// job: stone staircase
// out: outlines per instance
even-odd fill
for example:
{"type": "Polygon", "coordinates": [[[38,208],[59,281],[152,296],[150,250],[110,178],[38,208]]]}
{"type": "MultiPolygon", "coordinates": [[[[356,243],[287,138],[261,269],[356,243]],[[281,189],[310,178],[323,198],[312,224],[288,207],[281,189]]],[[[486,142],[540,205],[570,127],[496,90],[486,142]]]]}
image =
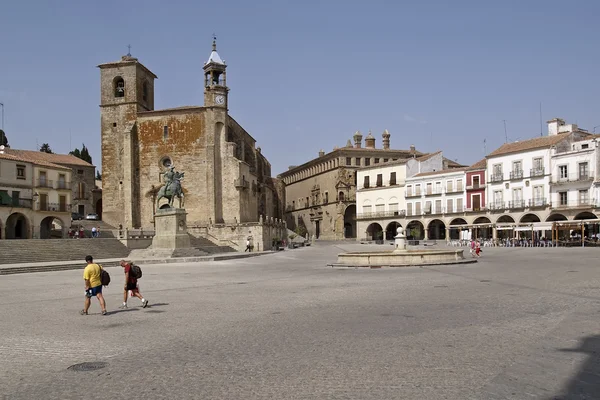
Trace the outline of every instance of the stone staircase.
{"type": "Polygon", "coordinates": [[[83,264],[86,255],[91,255],[96,259],[127,258],[130,252],[129,249],[118,240],[109,238],[85,239],[45,239],[9,240],[0,240],[0,264],[32,263],[39,262],[81,260],[83,264]]]}
{"type": "Polygon", "coordinates": [[[221,246],[214,243],[208,239],[203,237],[196,237],[190,234],[189,233],[190,239],[190,243],[191,247],[198,249],[209,254],[217,254],[231,252],[236,252],[236,250],[229,246],[221,246]]]}

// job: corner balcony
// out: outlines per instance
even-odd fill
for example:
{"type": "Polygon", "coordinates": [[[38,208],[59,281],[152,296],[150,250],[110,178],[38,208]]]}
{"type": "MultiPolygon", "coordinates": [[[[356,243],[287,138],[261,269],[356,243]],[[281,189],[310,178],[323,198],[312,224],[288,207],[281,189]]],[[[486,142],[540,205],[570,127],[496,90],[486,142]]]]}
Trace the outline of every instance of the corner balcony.
{"type": "Polygon", "coordinates": [[[552,176],[550,179],[550,184],[555,186],[568,184],[571,183],[584,183],[588,184],[594,180],[594,176],[589,174],[583,174],[573,173],[575,174],[570,174],[559,176],[552,176]]]}
{"type": "Polygon", "coordinates": [[[501,182],[505,179],[504,178],[503,174],[492,174],[490,177],[489,181],[492,183],[501,182]]]}
{"type": "Polygon", "coordinates": [[[510,176],[510,180],[518,180],[523,179],[523,171],[521,170],[513,170],[515,171],[511,171],[509,175],[510,176]]]}

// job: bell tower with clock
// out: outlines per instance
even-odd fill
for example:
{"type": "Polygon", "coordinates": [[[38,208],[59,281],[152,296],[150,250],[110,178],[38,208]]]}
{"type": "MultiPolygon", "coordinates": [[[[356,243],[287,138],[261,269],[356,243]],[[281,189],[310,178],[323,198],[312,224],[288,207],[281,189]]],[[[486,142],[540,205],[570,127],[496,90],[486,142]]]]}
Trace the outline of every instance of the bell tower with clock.
{"type": "Polygon", "coordinates": [[[203,67],[204,73],[204,83],[205,87],[204,94],[204,107],[222,107],[227,110],[228,102],[227,96],[229,90],[226,84],[226,65],[217,52],[216,47],[216,38],[214,38],[212,45],[212,51],[208,60],[203,67]]]}

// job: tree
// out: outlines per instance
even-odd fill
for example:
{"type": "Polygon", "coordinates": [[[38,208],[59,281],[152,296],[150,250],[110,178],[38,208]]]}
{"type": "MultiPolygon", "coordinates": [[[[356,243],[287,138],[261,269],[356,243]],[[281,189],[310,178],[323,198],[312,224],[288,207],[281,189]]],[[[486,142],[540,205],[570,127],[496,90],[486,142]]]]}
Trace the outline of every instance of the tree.
{"type": "Polygon", "coordinates": [[[1,128],[0,130],[0,145],[5,145],[3,146],[9,147],[8,140],[5,133],[1,128]]]}
{"type": "Polygon", "coordinates": [[[99,171],[96,171],[96,178],[94,179],[99,180],[101,181],[102,180],[102,176],[99,171]]]}
{"type": "Polygon", "coordinates": [[[53,152],[51,148],[48,143],[43,143],[39,150],[42,152],[46,153],[53,154],[53,152]]]}
{"type": "Polygon", "coordinates": [[[72,151],[68,154],[70,154],[91,164],[92,164],[92,159],[85,144],[82,144],[82,148],[80,149],[76,148],[72,151]]]}

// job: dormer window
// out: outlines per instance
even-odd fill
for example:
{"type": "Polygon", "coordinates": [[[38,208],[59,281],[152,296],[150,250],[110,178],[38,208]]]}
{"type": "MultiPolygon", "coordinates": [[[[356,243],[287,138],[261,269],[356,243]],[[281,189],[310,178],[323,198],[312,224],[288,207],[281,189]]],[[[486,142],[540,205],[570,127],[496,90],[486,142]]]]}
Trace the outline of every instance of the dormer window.
{"type": "Polygon", "coordinates": [[[125,85],[124,81],[122,77],[116,77],[114,81],[114,91],[115,97],[124,97],[125,95],[125,85]]]}

